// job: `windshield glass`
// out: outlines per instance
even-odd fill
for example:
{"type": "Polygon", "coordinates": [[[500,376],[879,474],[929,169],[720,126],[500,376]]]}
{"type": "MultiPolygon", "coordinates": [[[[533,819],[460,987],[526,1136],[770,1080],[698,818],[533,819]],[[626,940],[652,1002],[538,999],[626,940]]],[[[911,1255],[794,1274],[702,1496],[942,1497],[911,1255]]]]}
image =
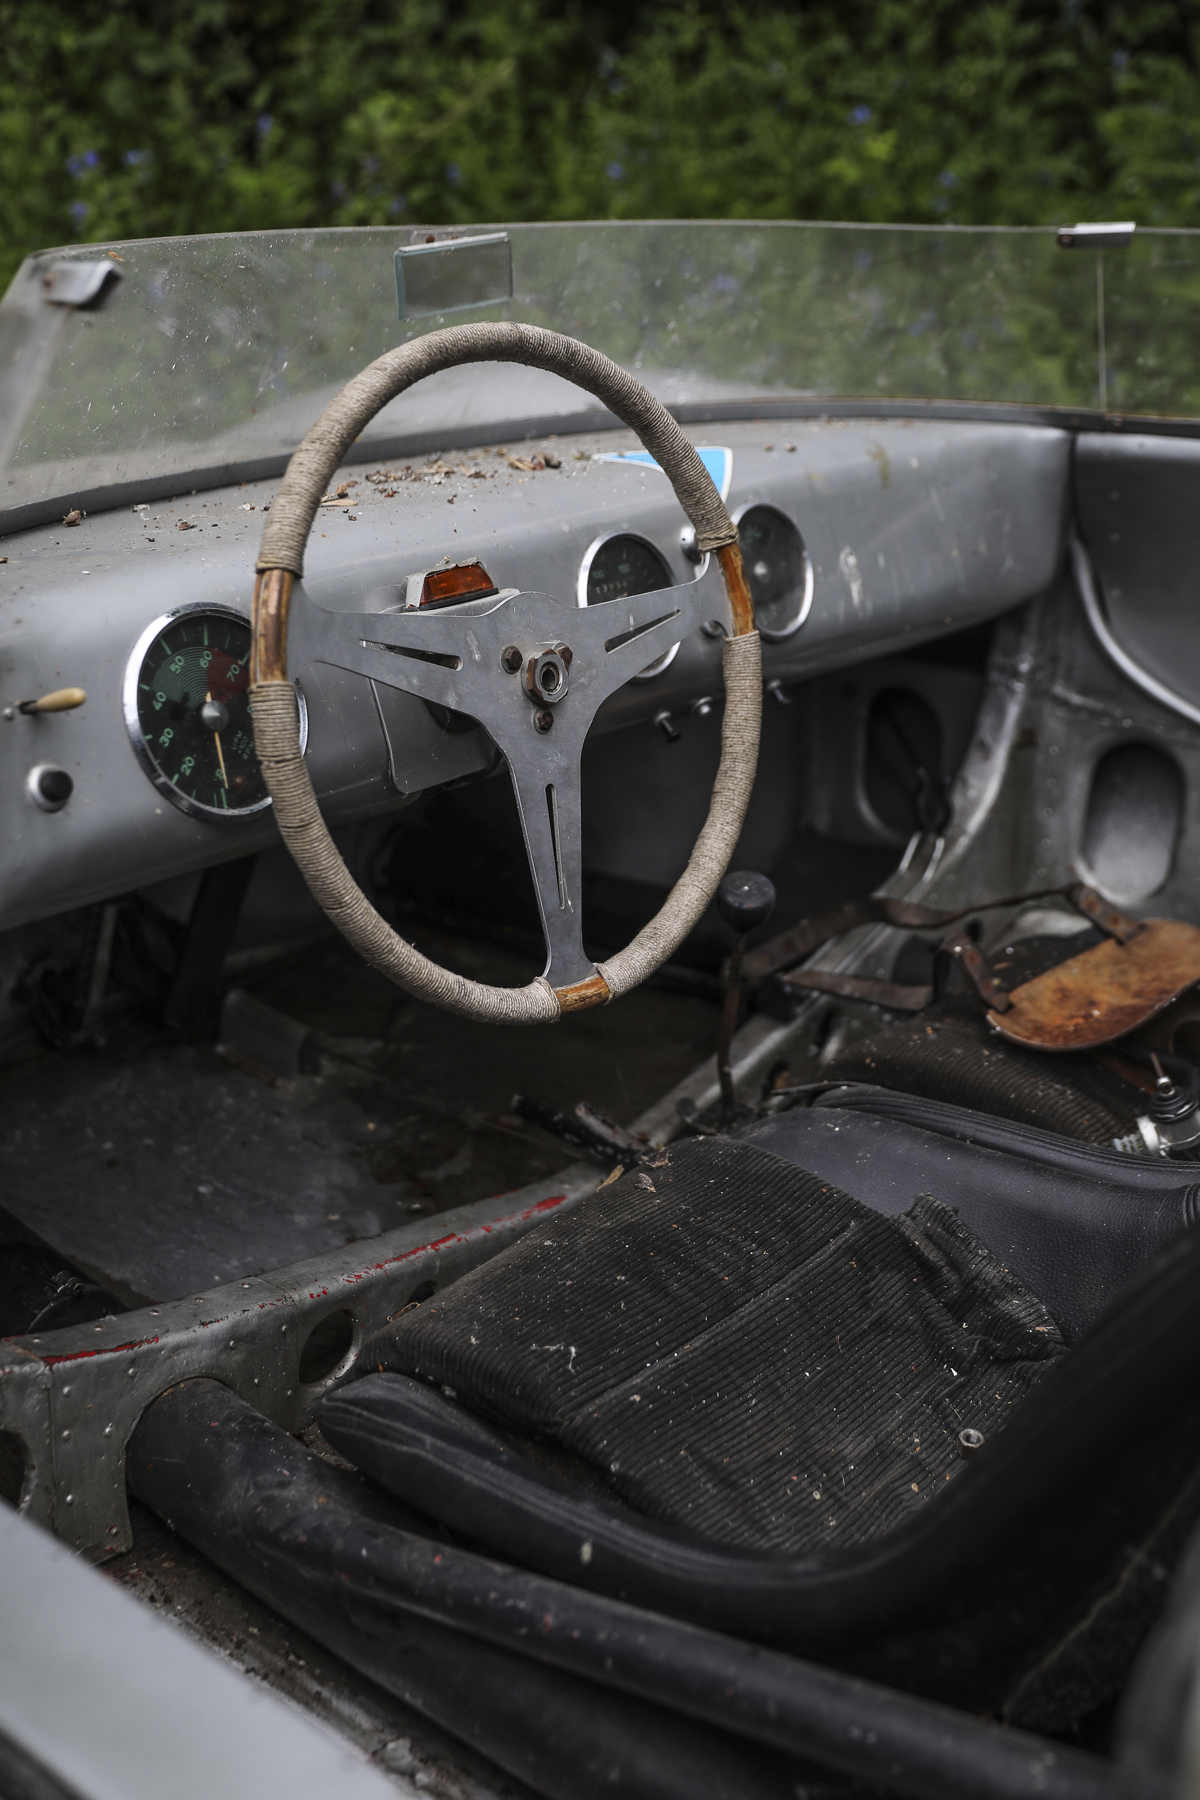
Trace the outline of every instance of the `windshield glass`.
{"type": "MultiPolygon", "coordinates": [[[[1139,230],[1128,247],[1060,249],[1052,230],[845,226],[778,223],[606,223],[461,227],[455,237],[506,229],[512,242],[513,297],[505,302],[411,320],[398,319],[393,254],[427,234],[383,228],[272,232],[80,246],[27,260],[0,308],[0,458],[8,528],[32,518],[51,498],[124,493],[130,484],[239,479],[277,472],[325,403],[352,374],[391,346],[445,323],[504,317],[547,325],[589,342],[633,370],[669,405],[712,418],[715,406],[781,400],[820,411],[821,402],[969,402],[1192,417],[1200,413],[1200,232],[1139,230]],[[49,261],[109,259],[120,275],[100,310],[50,305],[41,280],[49,261]]],[[[512,367],[451,371],[402,396],[377,417],[357,451],[387,456],[520,427],[551,431],[595,405],[556,377],[512,367]]]]}

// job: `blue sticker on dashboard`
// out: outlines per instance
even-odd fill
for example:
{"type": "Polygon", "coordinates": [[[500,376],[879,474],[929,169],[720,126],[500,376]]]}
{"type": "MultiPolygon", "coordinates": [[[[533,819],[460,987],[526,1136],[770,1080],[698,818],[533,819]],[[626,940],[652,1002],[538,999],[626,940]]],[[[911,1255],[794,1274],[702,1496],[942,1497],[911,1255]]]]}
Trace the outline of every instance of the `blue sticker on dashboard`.
{"type": "MultiPolygon", "coordinates": [[[[724,447],[698,447],[697,450],[701,460],[719,492],[723,501],[728,498],[732,478],[733,454],[731,449],[724,447]]],[[[603,453],[593,460],[598,460],[659,468],[657,461],[645,450],[628,452],[603,453]]]]}

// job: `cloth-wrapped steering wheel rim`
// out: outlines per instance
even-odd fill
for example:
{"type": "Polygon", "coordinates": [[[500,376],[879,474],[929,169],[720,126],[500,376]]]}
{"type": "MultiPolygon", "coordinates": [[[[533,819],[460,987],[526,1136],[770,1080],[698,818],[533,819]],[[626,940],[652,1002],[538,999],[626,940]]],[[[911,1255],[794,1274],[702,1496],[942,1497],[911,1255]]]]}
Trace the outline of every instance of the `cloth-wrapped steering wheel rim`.
{"type": "Polygon", "coordinates": [[[506,323],[457,326],[425,335],[380,357],[352,379],[324,411],[293,455],[267,518],[259,553],[253,606],[250,698],[258,754],[281,835],[319,905],[365,960],[407,992],[471,1019],[497,1023],[554,1023],[565,1013],[614,999],[637,985],[669,958],[700,919],[728,865],[743,823],[756,770],[762,699],[760,644],[734,524],[699,455],[668,412],[635,377],[585,344],[539,327],[506,323]],[[707,815],[687,865],[658,913],[625,948],[572,986],[556,989],[543,977],[513,989],[472,981],[431,962],[399,935],[367,900],[343,861],[324,823],[300,747],[295,699],[287,668],[287,613],[294,582],[303,575],[304,549],[327,484],[352,444],[383,406],[429,373],[483,360],[514,362],[556,373],[589,392],[634,431],[665,472],[704,552],[716,554],[729,604],[732,624],[722,650],[726,697],[720,762],[707,815]]]}

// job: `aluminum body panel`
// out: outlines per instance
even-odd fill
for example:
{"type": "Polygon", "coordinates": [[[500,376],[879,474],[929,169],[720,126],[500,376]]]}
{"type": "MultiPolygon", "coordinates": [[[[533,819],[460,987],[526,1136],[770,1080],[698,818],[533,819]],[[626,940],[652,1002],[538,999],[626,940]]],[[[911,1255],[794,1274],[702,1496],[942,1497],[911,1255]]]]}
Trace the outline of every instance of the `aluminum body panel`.
{"type": "MultiPolygon", "coordinates": [[[[75,681],[88,689],[88,702],[76,712],[0,720],[0,929],[138,887],[276,842],[270,815],[235,823],[188,819],[156,793],[135,761],[121,714],[120,687],[127,656],[145,624],[172,605],[216,602],[248,611],[261,514],[274,486],[263,483],[87,518],[78,527],[43,527],[8,537],[0,573],[0,714],[23,699],[75,681]],[[56,814],[41,813],[23,791],[28,767],[49,761],[68,770],[77,786],[69,804],[56,814]]],[[[911,645],[1007,610],[1049,586],[1062,555],[1070,437],[1058,430],[968,421],[723,422],[719,437],[734,449],[731,507],[766,501],[795,519],[814,563],[814,600],[805,626],[784,642],[764,645],[764,678],[788,680],[911,645]]],[[[524,474],[495,453],[466,457],[488,480],[451,470],[397,483],[392,498],[360,481],[352,507],[323,507],[310,540],[304,579],[313,598],[327,608],[366,612],[400,604],[409,572],[477,553],[498,585],[572,598],[586,548],[604,531],[640,531],[660,548],[677,582],[693,573],[678,547],[683,516],[664,477],[654,468],[590,460],[592,451],[633,446],[630,433],[559,440],[562,468],[524,474]]],[[[309,704],[310,768],[331,823],[399,805],[392,769],[410,793],[482,769],[494,753],[486,732],[445,732],[416,697],[389,698],[386,738],[371,685],[361,676],[295,667],[309,704]]],[[[592,733],[649,723],[654,714],[720,691],[720,644],[694,631],[662,676],[624,687],[604,705],[592,733]]]]}
{"type": "Polygon", "coordinates": [[[126,1445],[141,1413],[156,1396],[179,1381],[206,1375],[221,1382],[289,1431],[301,1430],[321,1396],[353,1371],[363,1344],[421,1288],[443,1286],[497,1253],[543,1219],[594,1190],[604,1171],[581,1164],[514,1194],[480,1201],[370,1241],[179,1301],[147,1307],[89,1324],[5,1341],[0,1376],[0,1430],[12,1433],[26,1450],[27,1473],[19,1508],[74,1548],[96,1559],[128,1549],[131,1541],[124,1475],[126,1445]],[[335,1369],[320,1382],[304,1384],[299,1374],[302,1349],[313,1328],[334,1312],[347,1312],[354,1323],[349,1349],[335,1369]]]}
{"type": "Polygon", "coordinates": [[[299,1794],[350,1800],[395,1800],[397,1785],[338,1738],[233,1669],[225,1658],[201,1647],[189,1635],[100,1575],[5,1506],[0,1508],[0,1730],[81,1800],[207,1800],[217,1792],[226,1800],[292,1800],[299,1794]]]}
{"type": "Polygon", "coordinates": [[[1076,440],[1074,482],[1079,536],[1090,556],[1104,621],[1117,649],[1138,670],[1193,709],[1200,709],[1200,628],[1196,608],[1197,509],[1200,504],[1200,444],[1192,440],[1135,435],[1116,437],[1085,433],[1076,440]]]}

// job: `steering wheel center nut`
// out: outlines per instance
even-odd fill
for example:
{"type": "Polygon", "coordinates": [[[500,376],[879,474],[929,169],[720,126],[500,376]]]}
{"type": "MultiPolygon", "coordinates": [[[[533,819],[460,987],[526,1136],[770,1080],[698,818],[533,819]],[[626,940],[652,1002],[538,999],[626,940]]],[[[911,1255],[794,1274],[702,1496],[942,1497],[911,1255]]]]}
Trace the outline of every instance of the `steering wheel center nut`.
{"type": "Polygon", "coordinates": [[[557,649],[543,651],[530,657],[526,665],[526,690],[531,701],[538,706],[557,704],[566,694],[568,687],[568,664],[571,653],[565,645],[557,649]]]}

